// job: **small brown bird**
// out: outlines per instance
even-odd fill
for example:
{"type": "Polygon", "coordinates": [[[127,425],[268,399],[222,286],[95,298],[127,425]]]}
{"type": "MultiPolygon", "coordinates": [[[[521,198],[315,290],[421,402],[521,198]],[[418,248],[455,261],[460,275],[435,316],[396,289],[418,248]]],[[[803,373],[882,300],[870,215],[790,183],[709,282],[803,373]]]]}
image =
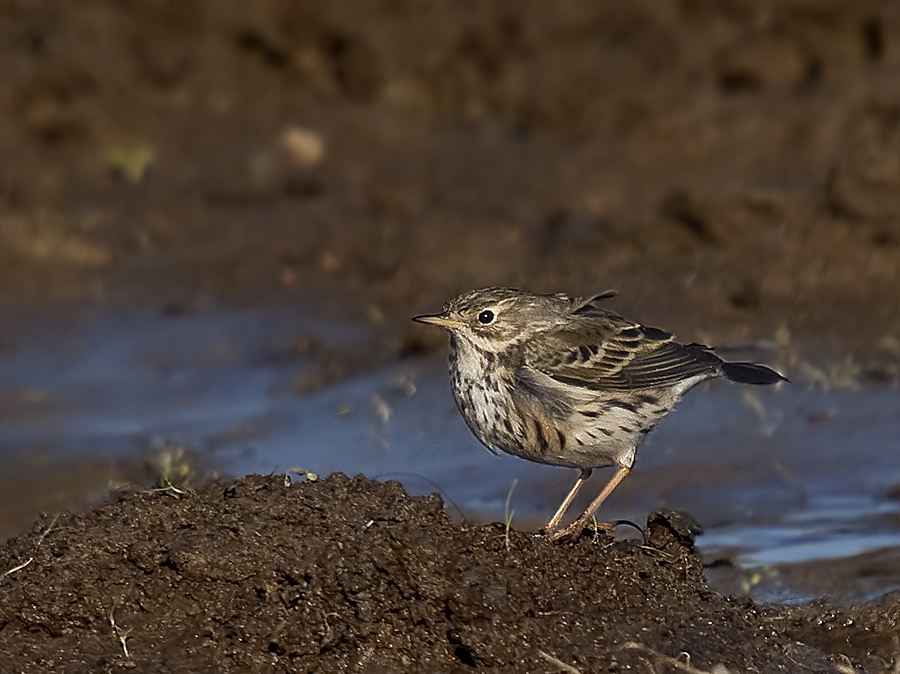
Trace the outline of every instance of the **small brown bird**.
{"type": "Polygon", "coordinates": [[[414,317],[415,321],[441,326],[450,332],[449,366],[452,391],[461,414],[477,438],[493,452],[502,451],[536,462],[580,469],[581,475],[543,531],[552,541],[580,532],[600,505],[630,472],[636,451],[649,432],[674,408],[684,392],[703,380],[719,377],[746,384],[772,384],[787,380],[772,369],[758,364],[722,361],[709,347],[697,344],[681,345],[663,330],[641,326],[595,304],[618,293],[611,291],[586,299],[559,294],[543,295],[510,288],[491,288],[469,292],[449,302],[442,313],[414,317]],[[617,472],[583,514],[566,529],[556,530],[573,499],[594,468],[618,465],[617,472]]]}

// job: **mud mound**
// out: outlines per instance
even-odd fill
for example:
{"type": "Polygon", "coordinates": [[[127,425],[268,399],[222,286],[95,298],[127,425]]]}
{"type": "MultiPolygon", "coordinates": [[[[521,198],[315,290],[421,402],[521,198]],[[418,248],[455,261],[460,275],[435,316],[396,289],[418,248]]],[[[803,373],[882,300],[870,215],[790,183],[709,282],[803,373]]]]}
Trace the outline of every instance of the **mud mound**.
{"type": "Polygon", "coordinates": [[[4,569],[25,565],[0,579],[0,671],[84,672],[151,671],[233,672],[382,671],[559,671],[569,665],[581,671],[667,671],[690,664],[699,670],[833,672],[827,653],[795,640],[801,630],[810,642],[827,643],[827,620],[818,624],[800,610],[789,613],[723,597],[708,590],[691,538],[674,517],[652,516],[644,544],[586,533],[576,542],[557,546],[529,533],[508,531],[503,524],[461,527],[448,519],[439,496],[411,498],[396,481],[384,483],[336,474],[321,482],[292,484],[283,476],[251,476],[236,482],[216,483],[196,493],[121,491],[115,501],[86,514],[68,514],[40,523],[32,533],[8,541],[1,556],[4,569]]]}

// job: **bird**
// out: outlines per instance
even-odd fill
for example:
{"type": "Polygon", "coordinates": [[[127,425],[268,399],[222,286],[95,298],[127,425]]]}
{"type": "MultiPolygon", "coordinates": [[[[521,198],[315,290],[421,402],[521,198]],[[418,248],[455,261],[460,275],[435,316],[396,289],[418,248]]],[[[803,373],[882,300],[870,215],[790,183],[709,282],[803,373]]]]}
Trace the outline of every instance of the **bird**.
{"type": "Polygon", "coordinates": [[[722,378],[741,384],[768,385],[790,380],[763,364],[724,361],[709,347],[696,343],[680,344],[671,333],[626,319],[599,305],[619,293],[608,291],[588,297],[571,297],[564,293],[540,294],[514,288],[494,287],[467,292],[448,302],[440,313],[415,316],[413,321],[442,327],[450,333],[449,372],[452,393],[460,413],[478,440],[494,453],[503,452],[535,462],[579,469],[579,477],[561,505],[541,532],[554,542],[579,534],[603,502],[631,471],[637,451],[650,431],[672,411],[685,392],[705,379],[722,378]],[[572,501],[594,469],[615,466],[617,471],[583,513],[566,528],[558,528],[572,501]]]}

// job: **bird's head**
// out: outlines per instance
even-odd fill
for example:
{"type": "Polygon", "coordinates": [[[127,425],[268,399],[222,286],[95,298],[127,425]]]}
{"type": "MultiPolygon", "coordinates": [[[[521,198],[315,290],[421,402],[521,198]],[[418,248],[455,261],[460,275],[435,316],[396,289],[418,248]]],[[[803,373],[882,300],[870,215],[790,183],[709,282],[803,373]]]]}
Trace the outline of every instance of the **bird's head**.
{"type": "Polygon", "coordinates": [[[522,342],[532,335],[557,327],[580,301],[563,295],[541,295],[510,288],[490,288],[468,292],[450,301],[441,313],[413,317],[415,321],[444,327],[454,336],[483,350],[498,352],[522,342]]]}

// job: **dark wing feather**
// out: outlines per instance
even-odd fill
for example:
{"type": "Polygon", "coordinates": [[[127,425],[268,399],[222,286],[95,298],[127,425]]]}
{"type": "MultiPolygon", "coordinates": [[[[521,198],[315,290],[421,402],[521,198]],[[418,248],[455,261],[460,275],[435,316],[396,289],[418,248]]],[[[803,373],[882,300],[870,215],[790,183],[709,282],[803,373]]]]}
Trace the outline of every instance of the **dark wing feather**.
{"type": "Polygon", "coordinates": [[[689,347],[671,341],[662,344],[653,351],[637,357],[615,375],[588,385],[589,388],[632,389],[652,388],[671,385],[701,375],[713,376],[719,373],[722,363],[720,359],[704,347],[693,345],[689,347]]]}
{"type": "Polygon", "coordinates": [[[621,390],[653,388],[672,385],[699,375],[714,376],[721,373],[722,361],[705,347],[698,345],[683,346],[673,341],[672,335],[663,331],[634,324],[612,313],[587,304],[575,312],[567,325],[556,331],[537,335],[526,345],[525,360],[526,364],[560,382],[593,390],[621,390]]]}

